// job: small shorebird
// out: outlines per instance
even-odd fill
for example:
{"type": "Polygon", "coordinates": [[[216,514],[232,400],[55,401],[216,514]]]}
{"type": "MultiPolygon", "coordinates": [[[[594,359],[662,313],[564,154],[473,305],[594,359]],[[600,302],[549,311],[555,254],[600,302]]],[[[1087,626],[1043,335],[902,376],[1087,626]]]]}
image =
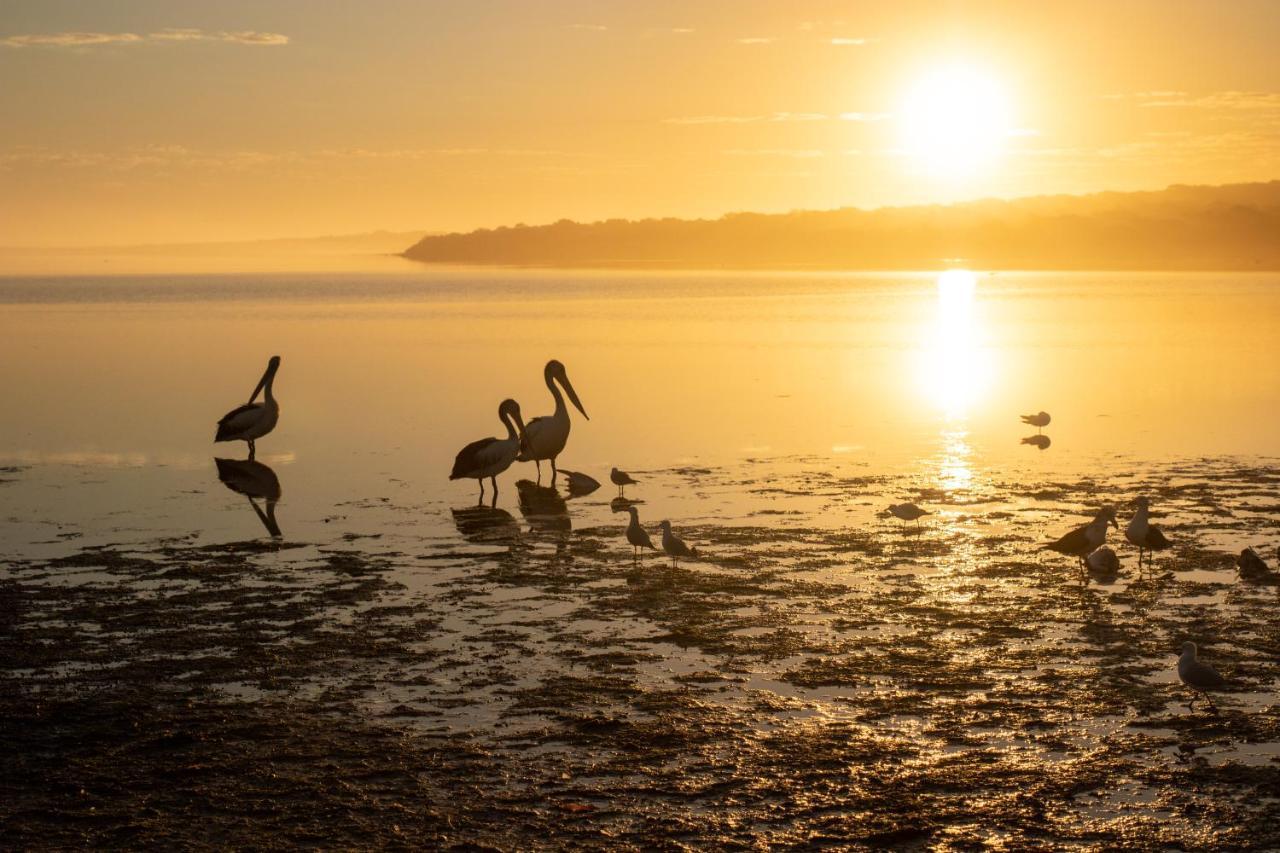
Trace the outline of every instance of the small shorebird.
{"type": "Polygon", "coordinates": [[[892,516],[897,518],[904,522],[915,522],[919,528],[919,519],[923,517],[932,514],[911,503],[901,503],[903,504],[891,505],[886,509],[892,516]]]}
{"type": "Polygon", "coordinates": [[[616,467],[613,467],[610,475],[611,482],[619,487],[619,496],[625,496],[625,486],[637,484],[637,481],[632,478],[629,474],[620,470],[616,467]]]}
{"type": "Polygon", "coordinates": [[[483,480],[489,478],[493,486],[493,501],[496,505],[498,491],[496,476],[510,468],[520,452],[520,441],[525,429],[518,404],[513,399],[506,399],[499,406],[498,415],[507,430],[507,437],[503,439],[488,437],[469,443],[457,454],[449,479],[477,479],[480,486],[479,502],[483,502],[484,493],[483,480]]]}
{"type": "Polygon", "coordinates": [[[1086,557],[1086,565],[1089,571],[1096,576],[1106,578],[1114,578],[1119,572],[1120,564],[1118,556],[1114,550],[1104,545],[1094,551],[1086,557]]]}
{"type": "Polygon", "coordinates": [[[1140,548],[1140,564],[1147,551],[1154,551],[1165,550],[1173,545],[1166,537],[1160,529],[1149,522],[1149,500],[1145,496],[1141,496],[1136,499],[1137,511],[1127,526],[1125,533],[1126,539],[1132,544],[1140,548]]]}
{"type": "Polygon", "coordinates": [[[630,519],[626,531],[626,538],[633,547],[633,559],[638,559],[641,548],[656,549],[649,535],[640,524],[637,507],[630,505],[627,509],[630,519]]]}
{"type": "Polygon", "coordinates": [[[571,424],[564,397],[557,385],[562,386],[569,399],[585,418],[589,418],[568,378],[563,363],[553,359],[544,366],[544,380],[555,402],[555,409],[552,415],[537,417],[528,422],[524,431],[519,461],[536,461],[539,484],[541,476],[541,460],[550,460],[552,469],[551,487],[554,487],[557,473],[556,459],[563,450],[568,440],[571,424]]]}
{"type": "Polygon", "coordinates": [[[278,422],[280,407],[273,395],[273,382],[281,360],[278,355],[270,357],[267,368],[250,397],[248,403],[230,411],[219,420],[214,442],[242,440],[248,442],[249,460],[255,459],[255,440],[271,432],[278,422]],[[263,403],[254,402],[260,392],[264,394],[263,403]]]}
{"type": "Polygon", "coordinates": [[[1086,567],[1085,558],[1104,544],[1106,536],[1106,525],[1110,524],[1118,529],[1115,510],[1108,506],[1099,510],[1092,521],[1071,531],[1055,541],[1041,546],[1045,549],[1079,558],[1082,569],[1086,567]]]}
{"type": "Polygon", "coordinates": [[[600,487],[600,482],[582,472],[564,470],[560,472],[566,476],[569,497],[582,497],[592,493],[600,487]]]}
{"type": "Polygon", "coordinates": [[[677,566],[677,559],[681,557],[692,558],[697,558],[697,549],[688,547],[685,542],[673,533],[669,520],[664,520],[659,524],[662,532],[662,546],[665,553],[672,557],[673,567],[677,566]]]}
{"type": "Polygon", "coordinates": [[[1049,414],[1043,410],[1037,413],[1030,415],[1022,415],[1021,418],[1022,423],[1035,426],[1040,430],[1049,425],[1051,418],[1049,414]]]}
{"type": "MultiPolygon", "coordinates": [[[[1190,687],[1209,702],[1211,708],[1216,711],[1216,707],[1206,691],[1224,688],[1226,680],[1211,666],[1199,660],[1197,647],[1194,642],[1185,641],[1177,665],[1178,674],[1182,683],[1190,687]]],[[[1194,698],[1188,707],[1194,704],[1194,698]]]]}

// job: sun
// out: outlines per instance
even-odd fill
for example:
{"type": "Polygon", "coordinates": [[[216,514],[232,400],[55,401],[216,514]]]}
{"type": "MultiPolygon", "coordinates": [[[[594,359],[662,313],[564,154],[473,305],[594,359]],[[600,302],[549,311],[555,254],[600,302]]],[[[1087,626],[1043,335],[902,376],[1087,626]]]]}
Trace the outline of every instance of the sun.
{"type": "Polygon", "coordinates": [[[916,167],[934,178],[963,179],[987,171],[1001,155],[1011,131],[1008,101],[1004,89],[993,75],[971,65],[953,64],[934,68],[919,77],[908,90],[899,112],[903,148],[916,167]]]}

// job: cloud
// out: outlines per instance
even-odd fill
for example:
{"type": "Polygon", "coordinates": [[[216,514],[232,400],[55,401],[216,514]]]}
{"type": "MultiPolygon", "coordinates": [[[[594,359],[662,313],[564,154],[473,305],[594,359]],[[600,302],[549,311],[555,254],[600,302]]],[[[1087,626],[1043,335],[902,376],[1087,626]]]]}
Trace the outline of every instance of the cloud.
{"type": "Polygon", "coordinates": [[[1199,96],[1190,96],[1182,92],[1152,93],[1143,93],[1148,99],[1140,105],[1147,108],[1196,108],[1216,110],[1234,110],[1263,111],[1280,110],[1280,92],[1248,91],[1222,91],[1199,96]]]}
{"type": "Polygon", "coordinates": [[[601,32],[609,30],[607,26],[598,24],[575,23],[568,25],[567,29],[601,32]]]}
{"type": "Polygon", "coordinates": [[[728,155],[739,156],[751,156],[778,157],[800,159],[810,159],[824,157],[824,151],[815,149],[730,149],[723,152],[728,155]]]}
{"type": "Polygon", "coordinates": [[[827,120],[832,118],[826,114],[815,113],[775,112],[768,114],[745,116],[711,115],[684,117],[664,119],[664,123],[693,125],[706,124],[737,124],[771,122],[798,122],[827,120]]]}
{"type": "Polygon", "coordinates": [[[774,43],[775,39],[771,37],[745,37],[736,39],[736,43],[746,45],[761,45],[774,43]]]}
{"type": "Polygon", "coordinates": [[[194,28],[169,28],[144,35],[130,32],[112,33],[82,32],[66,32],[46,34],[25,34],[6,37],[0,40],[0,44],[11,47],[90,47],[110,44],[156,42],[220,42],[256,46],[277,46],[289,44],[290,39],[287,35],[249,30],[229,31],[210,31],[194,28]]]}
{"type": "Polygon", "coordinates": [[[830,39],[830,44],[834,45],[853,46],[862,46],[868,44],[870,40],[865,38],[834,37],[830,39]]]}
{"type": "Polygon", "coordinates": [[[878,122],[890,117],[890,113],[868,112],[846,112],[839,114],[839,119],[844,121],[867,122],[878,122]]]}

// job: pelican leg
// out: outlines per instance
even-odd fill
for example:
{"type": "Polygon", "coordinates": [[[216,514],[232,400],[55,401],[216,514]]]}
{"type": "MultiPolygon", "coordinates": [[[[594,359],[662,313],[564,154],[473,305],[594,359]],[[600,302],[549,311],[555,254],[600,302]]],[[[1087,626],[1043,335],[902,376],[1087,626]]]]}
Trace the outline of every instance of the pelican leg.
{"type": "Polygon", "coordinates": [[[478,478],[478,482],[480,489],[478,500],[478,505],[482,505],[484,496],[483,478],[478,478]]]}
{"type": "Polygon", "coordinates": [[[496,480],[496,475],[490,478],[493,490],[493,497],[495,502],[498,494],[498,486],[496,480]]]}
{"type": "Polygon", "coordinates": [[[551,463],[552,471],[551,486],[554,490],[556,483],[558,473],[556,465],[556,458],[552,456],[551,463]]]}
{"type": "Polygon", "coordinates": [[[536,458],[535,462],[537,467],[537,482],[540,486],[541,482],[541,460],[536,458]]]}
{"type": "Polygon", "coordinates": [[[255,458],[256,448],[254,440],[248,440],[248,451],[249,449],[248,460],[252,462],[255,458]]]}

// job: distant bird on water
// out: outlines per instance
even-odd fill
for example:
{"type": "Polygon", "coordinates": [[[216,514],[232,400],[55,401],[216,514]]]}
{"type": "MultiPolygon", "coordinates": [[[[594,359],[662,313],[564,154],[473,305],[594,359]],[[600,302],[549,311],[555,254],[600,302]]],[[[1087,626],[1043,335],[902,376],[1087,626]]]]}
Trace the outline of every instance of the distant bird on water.
{"type": "Polygon", "coordinates": [[[513,399],[505,399],[499,406],[497,415],[508,431],[505,439],[490,437],[468,443],[457,455],[449,479],[477,479],[480,486],[479,502],[483,502],[484,494],[483,479],[489,478],[493,486],[493,501],[496,505],[498,491],[496,476],[509,468],[519,455],[522,435],[525,429],[518,404],[513,399]]]}
{"type": "Polygon", "coordinates": [[[248,403],[230,411],[219,420],[214,442],[243,440],[248,443],[249,460],[254,460],[256,450],[255,441],[271,432],[278,422],[280,407],[273,395],[273,382],[281,362],[281,358],[277,355],[270,358],[267,368],[250,397],[248,403]],[[263,393],[263,403],[255,402],[259,393],[263,393]]]}
{"type": "Polygon", "coordinates": [[[1224,688],[1227,682],[1212,666],[1199,660],[1197,647],[1194,642],[1185,641],[1177,665],[1177,672],[1182,683],[1190,687],[1207,700],[1212,708],[1216,711],[1216,707],[1207,691],[1224,688]]]}
{"type": "Polygon", "coordinates": [[[1110,524],[1118,529],[1115,510],[1108,506],[1100,509],[1091,522],[1075,529],[1053,542],[1045,544],[1042,548],[1078,558],[1082,568],[1086,567],[1085,558],[1104,544],[1106,535],[1106,525],[1110,524]]]}
{"type": "Polygon", "coordinates": [[[1168,540],[1160,529],[1149,522],[1149,501],[1147,497],[1141,496],[1136,499],[1137,511],[1127,526],[1125,533],[1126,539],[1132,544],[1140,548],[1140,563],[1146,551],[1160,551],[1171,547],[1172,543],[1168,540]]]}
{"type": "Polygon", "coordinates": [[[567,443],[571,427],[569,415],[564,398],[558,386],[562,386],[569,399],[585,418],[589,418],[568,378],[564,365],[557,360],[551,360],[544,366],[544,380],[555,402],[555,409],[552,415],[537,417],[527,423],[518,460],[537,462],[538,478],[540,483],[542,460],[550,460],[552,469],[551,487],[554,488],[557,474],[556,459],[567,443]]]}
{"type": "Polygon", "coordinates": [[[691,548],[681,539],[672,532],[670,520],[664,520],[659,524],[662,532],[662,547],[666,554],[671,556],[673,568],[677,565],[677,561],[679,557],[692,558],[697,558],[697,548],[691,548]]]}
{"type": "Polygon", "coordinates": [[[626,533],[626,538],[633,547],[633,558],[638,558],[641,548],[652,550],[657,550],[649,535],[640,524],[637,507],[629,505],[628,510],[630,518],[626,533]]]}
{"type": "Polygon", "coordinates": [[[637,484],[637,481],[632,478],[629,474],[620,470],[616,467],[613,467],[610,475],[611,482],[619,487],[619,496],[625,496],[625,486],[637,484]]]}
{"type": "Polygon", "coordinates": [[[1021,418],[1022,423],[1035,426],[1040,430],[1049,425],[1051,421],[1051,417],[1046,411],[1042,411],[1031,415],[1022,415],[1021,418]]]}
{"type": "Polygon", "coordinates": [[[911,503],[901,503],[903,504],[890,505],[887,510],[892,516],[897,518],[904,522],[910,522],[914,521],[919,527],[919,519],[923,517],[932,514],[911,503]]]}

